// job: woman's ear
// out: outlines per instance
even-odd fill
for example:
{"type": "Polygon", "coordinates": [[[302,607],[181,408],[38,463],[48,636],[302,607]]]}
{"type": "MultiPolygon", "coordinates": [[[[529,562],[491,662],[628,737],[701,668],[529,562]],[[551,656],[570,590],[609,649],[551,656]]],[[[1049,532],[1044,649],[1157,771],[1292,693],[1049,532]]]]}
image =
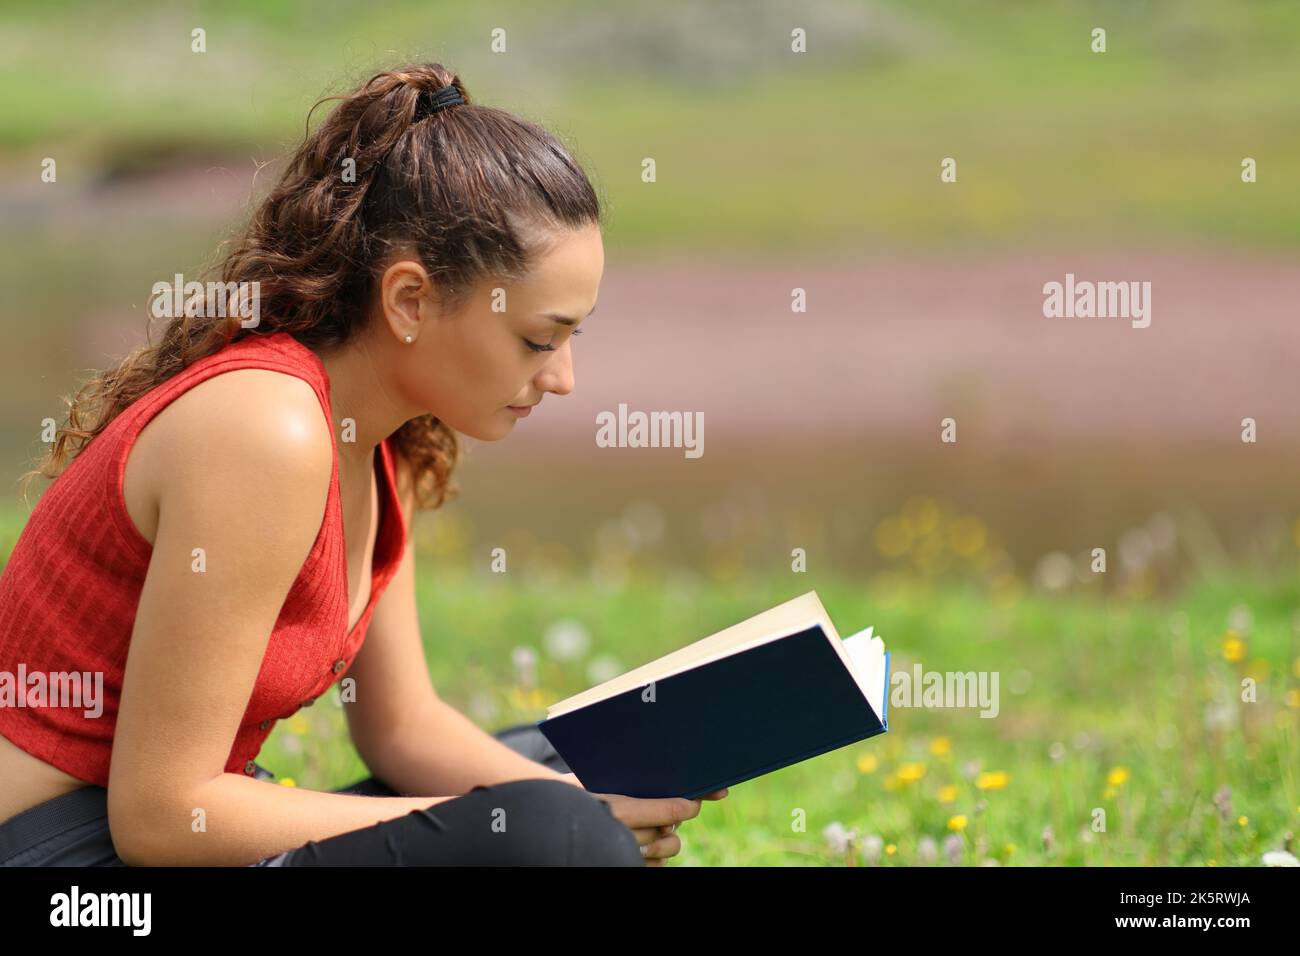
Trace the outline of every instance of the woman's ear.
{"type": "Polygon", "coordinates": [[[432,290],[432,283],[425,269],[419,262],[409,259],[401,259],[388,267],[382,275],[379,288],[380,306],[384,320],[399,342],[414,341],[418,338],[425,319],[430,318],[427,310],[429,306],[428,297],[432,290]]]}

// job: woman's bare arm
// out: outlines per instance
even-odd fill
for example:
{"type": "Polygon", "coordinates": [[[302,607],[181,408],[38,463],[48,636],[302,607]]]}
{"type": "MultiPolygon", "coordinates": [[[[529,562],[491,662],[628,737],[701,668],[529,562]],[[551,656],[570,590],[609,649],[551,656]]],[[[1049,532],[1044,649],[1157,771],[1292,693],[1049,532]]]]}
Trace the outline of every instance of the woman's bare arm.
{"type": "Polygon", "coordinates": [[[321,526],[331,474],[330,436],[318,399],[306,381],[267,370],[230,371],[191,388],[147,426],[164,431],[159,446],[169,449],[167,471],[156,476],[159,518],[151,561],[141,595],[126,666],[108,784],[109,825],[118,856],[132,865],[245,865],[292,848],[428,807],[450,797],[366,797],[288,788],[223,770],[252,691],[276,618],[321,526]],[[193,570],[200,547],[206,570],[193,570]]]}
{"type": "MultiPolygon", "coordinates": [[[[375,609],[363,644],[347,673],[355,682],[353,699],[344,705],[350,732],[358,752],[372,772],[401,793],[464,793],[476,785],[492,785],[511,780],[534,778],[564,780],[564,776],[512,750],[441,698],[433,688],[421,637],[416,595],[416,561],[413,534],[409,534],[404,555],[375,609]]],[[[399,457],[397,471],[398,496],[409,528],[415,516],[415,493],[410,474],[399,457]]]]}

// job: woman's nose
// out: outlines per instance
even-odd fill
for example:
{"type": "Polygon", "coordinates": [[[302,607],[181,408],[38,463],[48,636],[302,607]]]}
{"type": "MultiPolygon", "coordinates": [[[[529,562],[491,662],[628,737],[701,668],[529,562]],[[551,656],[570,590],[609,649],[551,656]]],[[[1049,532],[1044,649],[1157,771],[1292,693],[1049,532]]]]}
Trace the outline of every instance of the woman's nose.
{"type": "Polygon", "coordinates": [[[573,364],[571,351],[568,341],[565,345],[556,351],[539,375],[538,386],[541,390],[560,395],[567,395],[573,390],[574,384],[573,364]]]}

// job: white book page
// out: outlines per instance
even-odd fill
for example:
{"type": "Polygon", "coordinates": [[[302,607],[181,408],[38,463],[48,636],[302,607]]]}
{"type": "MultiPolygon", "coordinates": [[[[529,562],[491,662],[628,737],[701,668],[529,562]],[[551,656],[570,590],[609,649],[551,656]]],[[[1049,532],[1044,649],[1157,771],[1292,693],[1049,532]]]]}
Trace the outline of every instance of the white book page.
{"type": "Polygon", "coordinates": [[[869,627],[843,640],[844,649],[852,663],[852,670],[861,690],[878,718],[883,714],[885,670],[884,648],[883,639],[873,635],[873,628],[869,627]]]}

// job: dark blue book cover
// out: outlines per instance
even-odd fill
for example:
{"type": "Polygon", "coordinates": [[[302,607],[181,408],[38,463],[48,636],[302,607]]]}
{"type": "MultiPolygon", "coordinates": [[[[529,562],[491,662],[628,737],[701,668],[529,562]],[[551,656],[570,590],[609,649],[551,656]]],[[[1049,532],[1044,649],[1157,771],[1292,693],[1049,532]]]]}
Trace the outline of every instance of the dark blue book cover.
{"type": "Polygon", "coordinates": [[[588,791],[649,798],[670,796],[699,797],[887,731],[888,652],[885,656],[884,687],[878,716],[853,675],[819,623],[807,628],[633,688],[537,723],[541,730],[588,791]]]}

